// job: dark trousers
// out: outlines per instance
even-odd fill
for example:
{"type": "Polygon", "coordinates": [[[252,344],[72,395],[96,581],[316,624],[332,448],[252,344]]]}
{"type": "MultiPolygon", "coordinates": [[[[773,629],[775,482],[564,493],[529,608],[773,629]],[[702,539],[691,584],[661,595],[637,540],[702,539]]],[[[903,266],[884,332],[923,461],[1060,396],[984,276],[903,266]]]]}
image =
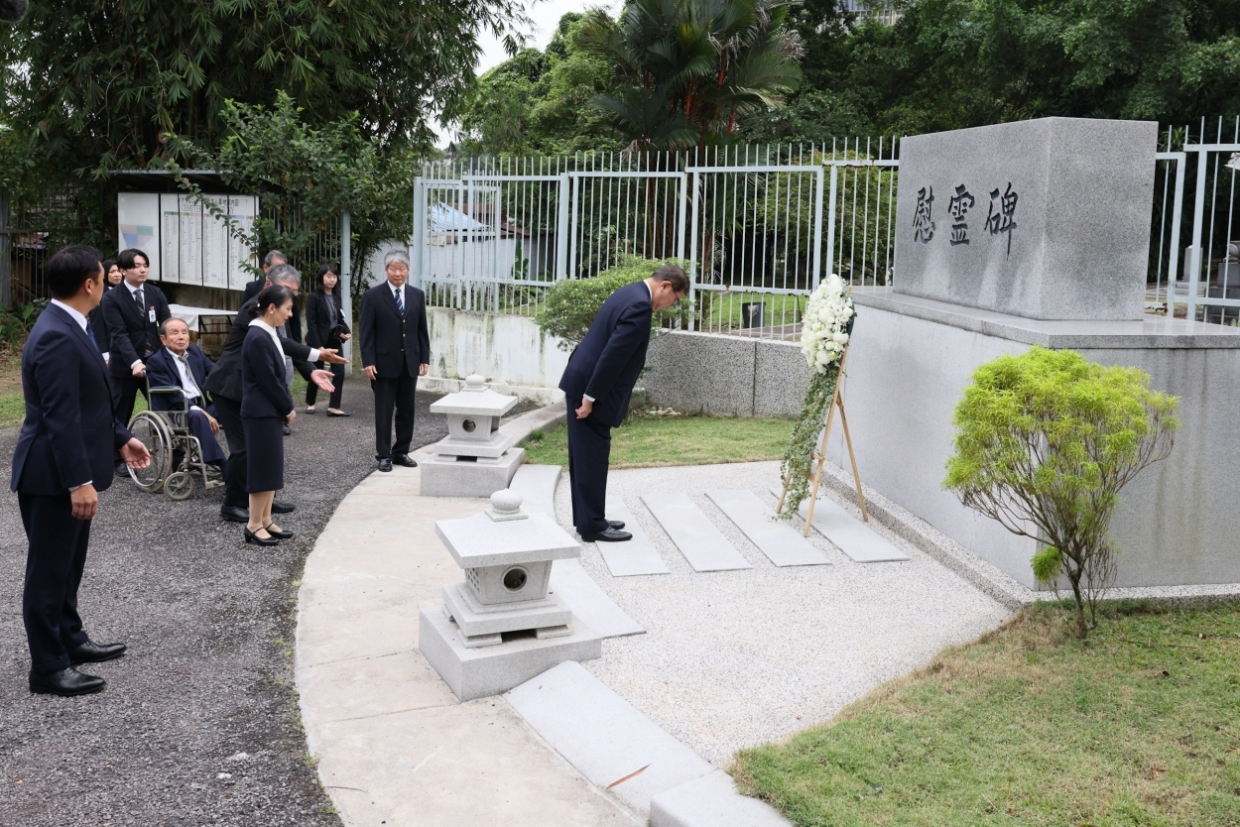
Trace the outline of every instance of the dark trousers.
{"type": "Polygon", "coordinates": [[[416,377],[410,375],[406,365],[398,378],[379,378],[372,381],[372,389],[375,397],[376,459],[390,458],[394,454],[407,454],[410,448],[414,429],[415,411],[416,377]],[[393,412],[395,412],[395,428],[396,442],[392,443],[393,412]]]}
{"type": "Polygon", "coordinates": [[[111,383],[113,409],[115,418],[127,426],[132,417],[136,396],[140,391],[146,397],[146,380],[142,377],[129,376],[119,377],[110,375],[111,383]]]}
{"type": "MultiPolygon", "coordinates": [[[[226,458],[216,436],[212,431],[206,416],[202,411],[190,411],[189,422],[191,432],[199,441],[202,451],[203,458],[206,463],[224,467],[226,458]]],[[[218,418],[214,405],[205,406],[205,412],[218,418]]]]}
{"type": "Polygon", "coordinates": [[[227,438],[229,454],[224,473],[225,488],[224,507],[244,508],[250,507],[246,486],[248,465],[245,433],[240,411],[241,402],[216,395],[214,402],[217,418],[227,438]]]}
{"type": "MultiPolygon", "coordinates": [[[[345,376],[344,364],[331,364],[328,368],[332,372],[334,391],[330,394],[329,408],[339,410],[341,406],[343,381],[345,376]]],[[[310,406],[315,405],[319,388],[313,381],[309,381],[306,394],[306,404],[310,406]]],[[[324,369],[325,365],[322,361],[314,363],[314,369],[324,369]]]]}
{"type": "Polygon", "coordinates": [[[85,563],[91,522],[73,519],[70,497],[68,493],[59,496],[19,495],[19,507],[29,544],[22,607],[33,672],[56,672],[70,666],[68,650],[88,641],[77,608],[77,595],[85,563]]]}
{"type": "Polygon", "coordinates": [[[610,427],[596,421],[592,416],[580,421],[574,411],[581,403],[566,400],[569,471],[574,525],[581,535],[601,533],[608,528],[605,511],[607,480],[611,439],[610,427]]]}

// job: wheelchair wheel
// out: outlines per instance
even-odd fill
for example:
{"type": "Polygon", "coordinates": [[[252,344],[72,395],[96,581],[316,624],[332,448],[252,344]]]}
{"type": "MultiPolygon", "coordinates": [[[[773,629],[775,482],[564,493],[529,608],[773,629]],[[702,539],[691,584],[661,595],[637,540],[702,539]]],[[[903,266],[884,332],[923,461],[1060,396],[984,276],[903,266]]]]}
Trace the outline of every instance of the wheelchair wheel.
{"type": "Polygon", "coordinates": [[[194,481],[192,475],[186,471],[177,471],[167,477],[163,485],[164,492],[171,499],[175,501],[183,501],[188,499],[194,494],[194,481]]]}
{"type": "Polygon", "coordinates": [[[144,469],[128,469],[132,479],[141,490],[148,492],[155,492],[161,489],[170,470],[174,445],[171,433],[163,419],[150,411],[144,411],[134,415],[129,424],[129,429],[133,436],[145,445],[151,456],[150,464],[144,469]]]}

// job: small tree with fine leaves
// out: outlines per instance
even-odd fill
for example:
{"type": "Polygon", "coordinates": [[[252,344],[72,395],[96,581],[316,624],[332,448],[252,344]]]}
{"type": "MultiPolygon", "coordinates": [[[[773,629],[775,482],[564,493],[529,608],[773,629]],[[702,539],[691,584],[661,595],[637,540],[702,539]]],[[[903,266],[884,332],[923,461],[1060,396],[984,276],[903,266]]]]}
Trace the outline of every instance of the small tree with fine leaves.
{"type": "Polygon", "coordinates": [[[1124,486],[1147,466],[1169,456],[1177,423],[1177,398],[1149,389],[1150,376],[1139,368],[1107,367],[1089,362],[1075,352],[1036,348],[1017,356],[1003,356],[978,368],[955,412],[955,452],[948,462],[945,487],[955,492],[963,504],[993,518],[1014,534],[1033,538],[1044,544],[1031,561],[1037,581],[1055,586],[1065,577],[1076,601],[1076,633],[1083,638],[1096,623],[1096,603],[1114,580],[1116,547],[1107,530],[1124,486]]]}

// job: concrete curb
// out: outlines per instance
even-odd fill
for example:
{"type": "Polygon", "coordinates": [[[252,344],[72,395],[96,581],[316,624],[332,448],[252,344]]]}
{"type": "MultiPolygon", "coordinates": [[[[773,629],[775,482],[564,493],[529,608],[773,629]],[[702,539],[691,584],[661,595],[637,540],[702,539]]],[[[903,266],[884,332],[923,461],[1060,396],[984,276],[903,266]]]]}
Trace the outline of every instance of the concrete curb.
{"type": "Polygon", "coordinates": [[[550,404],[526,413],[501,425],[499,430],[504,433],[515,437],[516,444],[525,439],[535,430],[552,431],[565,421],[567,412],[565,405],[561,402],[550,404]]]}

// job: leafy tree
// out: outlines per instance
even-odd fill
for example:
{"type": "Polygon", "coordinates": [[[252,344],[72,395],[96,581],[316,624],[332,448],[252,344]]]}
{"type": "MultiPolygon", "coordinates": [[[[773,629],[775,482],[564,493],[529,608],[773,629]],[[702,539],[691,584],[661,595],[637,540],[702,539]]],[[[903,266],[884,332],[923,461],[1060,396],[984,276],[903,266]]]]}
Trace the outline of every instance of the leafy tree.
{"type": "Polygon", "coordinates": [[[1138,368],[1106,367],[1089,362],[1073,351],[1054,351],[1037,347],[1019,356],[1003,356],[978,368],[955,412],[955,454],[948,460],[945,487],[955,492],[963,504],[993,518],[1014,534],[1033,538],[1045,544],[1031,561],[1036,579],[1056,586],[1061,576],[1068,578],[1076,605],[1077,634],[1083,638],[1096,622],[1096,602],[1113,580],[1115,547],[1107,529],[1120,500],[1119,491],[1148,465],[1168,457],[1177,425],[1175,398],[1149,389],[1150,376],[1138,368]]]}
{"type": "Polygon", "coordinates": [[[467,151],[493,155],[547,154],[554,155],[615,148],[619,138],[601,113],[589,106],[590,98],[608,90],[610,70],[606,63],[578,45],[579,33],[586,23],[584,14],[570,13],[563,16],[545,52],[528,48],[483,75],[468,102],[459,109],[459,145],[467,151]]]}
{"type": "Polygon", "coordinates": [[[480,31],[502,34],[511,22],[526,19],[519,0],[423,0],[217,0],[211,2],[127,0],[36,3],[21,25],[0,28],[0,122],[12,127],[45,168],[90,171],[101,177],[110,169],[143,165],[166,154],[162,135],[176,132],[211,147],[226,136],[225,101],[272,105],[279,90],[291,95],[312,124],[334,123],[356,111],[358,130],[385,143],[429,140],[425,119],[436,110],[452,111],[470,87],[480,31]]]}
{"type": "MultiPolygon", "coordinates": [[[[216,150],[178,135],[164,136],[171,155],[192,166],[220,170],[223,181],[236,190],[259,195],[264,214],[250,228],[230,224],[229,231],[259,257],[268,249],[281,249],[295,259],[310,245],[316,235],[333,226],[345,210],[351,211],[353,261],[364,261],[385,239],[406,237],[413,220],[409,188],[414,162],[412,150],[381,146],[377,138],[363,136],[357,112],[316,128],[306,121],[305,112],[281,91],[273,108],[226,101],[221,117],[229,133],[216,150]]],[[[181,177],[181,187],[191,193],[200,193],[196,185],[181,177]]],[[[220,209],[204,199],[202,204],[222,217],[220,209]]],[[[180,165],[171,161],[168,168],[179,177],[180,165]]]]}
{"type": "Polygon", "coordinates": [[[609,62],[615,74],[614,91],[596,96],[593,104],[605,112],[633,150],[674,150],[729,141],[746,118],[781,104],[785,95],[797,87],[801,76],[795,60],[801,55],[800,37],[787,26],[791,0],[630,0],[618,21],[596,9],[581,34],[581,44],[609,62]]]}

